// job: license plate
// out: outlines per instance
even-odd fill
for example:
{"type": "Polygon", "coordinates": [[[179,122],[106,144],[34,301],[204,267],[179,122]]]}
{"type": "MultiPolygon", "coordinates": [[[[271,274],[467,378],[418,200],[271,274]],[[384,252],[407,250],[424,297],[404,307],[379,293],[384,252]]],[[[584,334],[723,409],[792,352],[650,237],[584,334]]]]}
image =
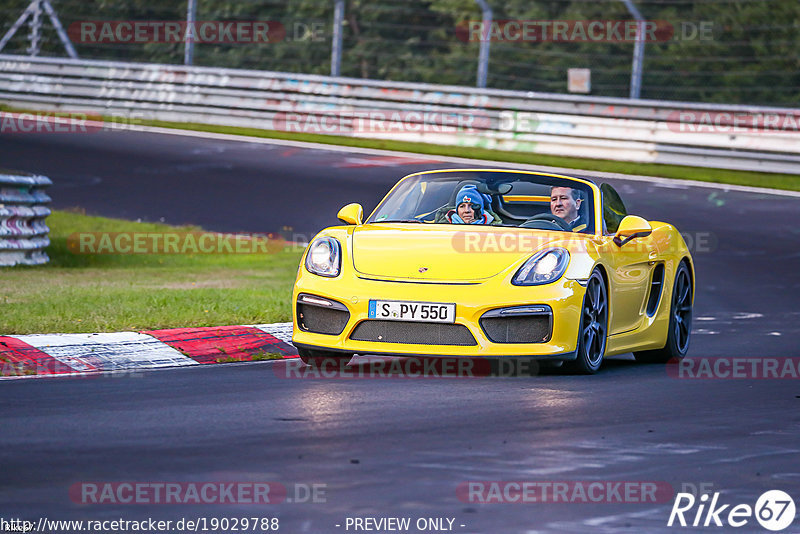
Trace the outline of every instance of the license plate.
{"type": "Polygon", "coordinates": [[[455,304],[419,302],[393,301],[369,300],[369,318],[374,319],[428,322],[451,323],[455,323],[455,304]]]}

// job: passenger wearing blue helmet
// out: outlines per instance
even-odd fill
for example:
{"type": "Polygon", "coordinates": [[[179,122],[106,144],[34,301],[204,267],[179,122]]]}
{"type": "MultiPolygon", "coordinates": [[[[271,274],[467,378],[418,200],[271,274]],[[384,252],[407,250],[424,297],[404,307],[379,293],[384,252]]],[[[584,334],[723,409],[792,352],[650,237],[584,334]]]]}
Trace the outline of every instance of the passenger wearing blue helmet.
{"type": "Polygon", "coordinates": [[[447,222],[458,224],[491,224],[494,220],[493,216],[487,213],[487,205],[490,201],[489,197],[481,194],[477,189],[475,185],[465,185],[458,193],[456,197],[456,210],[450,210],[446,215],[447,222]]]}

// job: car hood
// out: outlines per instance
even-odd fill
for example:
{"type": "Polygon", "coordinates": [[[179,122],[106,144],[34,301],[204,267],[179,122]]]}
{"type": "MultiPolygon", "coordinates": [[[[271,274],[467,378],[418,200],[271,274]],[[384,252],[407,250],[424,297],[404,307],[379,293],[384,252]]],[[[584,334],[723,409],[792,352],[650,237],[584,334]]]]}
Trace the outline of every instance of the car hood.
{"type": "Polygon", "coordinates": [[[549,232],[511,228],[452,226],[438,225],[422,228],[415,224],[368,224],[356,228],[353,233],[352,250],[353,264],[358,273],[372,277],[424,280],[478,281],[493,277],[539,249],[563,238],[563,232],[549,232]]]}

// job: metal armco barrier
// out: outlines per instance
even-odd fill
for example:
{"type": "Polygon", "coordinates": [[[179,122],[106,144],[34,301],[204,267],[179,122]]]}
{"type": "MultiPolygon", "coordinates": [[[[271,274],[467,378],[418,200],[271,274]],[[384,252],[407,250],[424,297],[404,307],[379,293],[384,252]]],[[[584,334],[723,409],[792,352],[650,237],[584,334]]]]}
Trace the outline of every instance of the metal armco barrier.
{"type": "Polygon", "coordinates": [[[52,212],[44,205],[50,202],[50,198],[43,190],[53,183],[47,177],[35,175],[27,175],[0,170],[0,266],[27,265],[38,265],[46,263],[50,260],[44,250],[50,243],[48,236],[49,229],[44,219],[52,212]]]}
{"type": "MultiPolygon", "coordinates": [[[[636,100],[483,89],[283,73],[172,65],[142,64],[0,55],[0,102],[18,108],[104,114],[115,118],[116,128],[123,127],[132,119],[150,119],[422,142],[566,156],[800,174],[800,109],[776,108],[636,100]]],[[[14,120],[0,122],[0,131],[14,131],[14,120]]]]}

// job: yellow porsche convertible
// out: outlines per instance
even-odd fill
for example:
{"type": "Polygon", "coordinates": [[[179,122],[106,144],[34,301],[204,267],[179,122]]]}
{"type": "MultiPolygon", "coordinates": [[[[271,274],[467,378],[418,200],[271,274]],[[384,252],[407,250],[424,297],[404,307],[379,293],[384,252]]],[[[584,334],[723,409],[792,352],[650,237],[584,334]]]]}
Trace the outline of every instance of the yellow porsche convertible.
{"type": "Polygon", "coordinates": [[[293,342],[305,364],[314,365],[329,357],[345,363],[354,355],[537,358],[583,373],[596,373],[606,356],[632,352],[639,361],[662,362],[685,356],[689,346],[694,292],[694,265],[681,234],[672,225],[627,214],[619,195],[607,183],[599,187],[589,179],[554,174],[494,169],[459,169],[419,172],[400,179],[365,222],[360,204],[346,205],[337,215],[343,224],[322,230],[309,244],[302,259],[293,291],[293,342]]]}

